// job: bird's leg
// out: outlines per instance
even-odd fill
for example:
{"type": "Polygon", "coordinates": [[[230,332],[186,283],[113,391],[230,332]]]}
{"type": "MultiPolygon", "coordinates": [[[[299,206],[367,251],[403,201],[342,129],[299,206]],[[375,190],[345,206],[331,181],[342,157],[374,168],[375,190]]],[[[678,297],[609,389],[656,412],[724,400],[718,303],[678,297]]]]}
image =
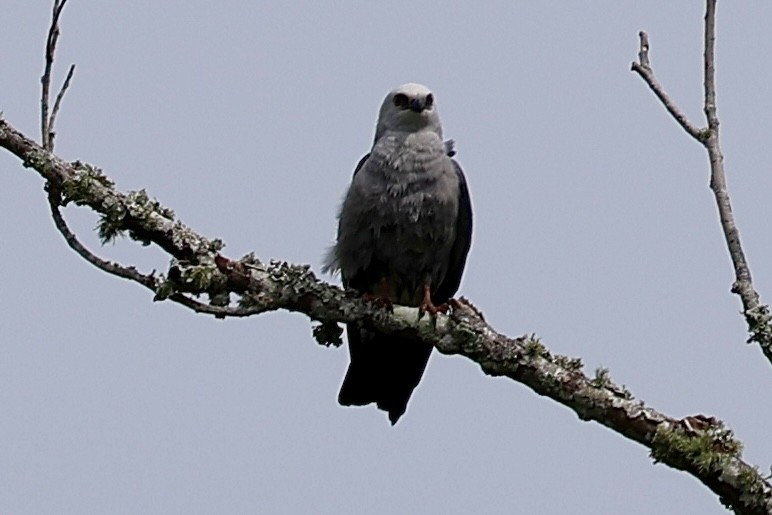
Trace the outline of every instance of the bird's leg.
{"type": "Polygon", "coordinates": [[[391,298],[391,289],[388,282],[385,277],[378,282],[375,293],[365,292],[363,295],[363,299],[391,312],[393,311],[393,304],[391,298]]]}
{"type": "Polygon", "coordinates": [[[419,307],[419,316],[421,316],[427,312],[433,316],[439,313],[447,313],[448,309],[448,303],[443,303],[438,306],[434,305],[431,299],[431,289],[429,284],[424,284],[423,289],[423,298],[421,303],[419,307]]]}

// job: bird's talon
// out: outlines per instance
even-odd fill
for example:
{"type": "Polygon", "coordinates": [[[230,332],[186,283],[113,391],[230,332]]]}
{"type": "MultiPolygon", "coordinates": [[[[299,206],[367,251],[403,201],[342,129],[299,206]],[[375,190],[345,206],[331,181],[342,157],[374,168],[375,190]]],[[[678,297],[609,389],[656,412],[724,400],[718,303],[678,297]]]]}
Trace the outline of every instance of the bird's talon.
{"type": "Polygon", "coordinates": [[[384,309],[390,312],[393,312],[393,303],[389,298],[369,293],[364,293],[362,296],[363,299],[368,302],[379,308],[384,309]]]}

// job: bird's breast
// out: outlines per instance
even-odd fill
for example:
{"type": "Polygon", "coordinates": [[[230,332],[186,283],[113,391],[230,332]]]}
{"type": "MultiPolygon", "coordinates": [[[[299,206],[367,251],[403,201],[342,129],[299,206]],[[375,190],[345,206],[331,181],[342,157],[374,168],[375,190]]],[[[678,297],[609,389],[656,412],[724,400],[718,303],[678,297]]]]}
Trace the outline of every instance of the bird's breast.
{"type": "Polygon", "coordinates": [[[455,225],[458,209],[459,183],[452,163],[445,153],[442,141],[436,138],[428,142],[420,139],[408,140],[385,140],[383,145],[376,145],[366,166],[361,170],[366,202],[370,207],[369,226],[373,233],[374,253],[376,257],[385,259],[400,269],[414,268],[424,268],[429,261],[442,257],[448,250],[455,235],[455,225]]]}

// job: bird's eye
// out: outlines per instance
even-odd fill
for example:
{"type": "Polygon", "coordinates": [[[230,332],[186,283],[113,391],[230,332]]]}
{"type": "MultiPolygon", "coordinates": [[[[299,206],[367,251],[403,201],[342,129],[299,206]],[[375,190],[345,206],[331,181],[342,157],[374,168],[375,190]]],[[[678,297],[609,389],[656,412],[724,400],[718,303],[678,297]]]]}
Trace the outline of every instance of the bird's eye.
{"type": "Polygon", "coordinates": [[[427,109],[431,108],[433,106],[434,98],[432,93],[428,94],[425,100],[425,105],[427,109]]]}
{"type": "Polygon", "coordinates": [[[408,98],[405,94],[399,93],[395,95],[394,94],[393,101],[394,105],[398,107],[403,108],[407,107],[409,100],[408,98]]]}

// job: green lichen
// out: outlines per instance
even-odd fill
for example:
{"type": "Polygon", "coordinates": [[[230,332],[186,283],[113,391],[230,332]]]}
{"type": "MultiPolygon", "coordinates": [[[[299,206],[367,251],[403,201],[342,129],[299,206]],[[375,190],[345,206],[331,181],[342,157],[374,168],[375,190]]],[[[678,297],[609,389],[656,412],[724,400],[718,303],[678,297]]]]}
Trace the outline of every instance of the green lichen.
{"type": "Polygon", "coordinates": [[[177,289],[175,283],[166,279],[164,279],[158,283],[155,292],[154,301],[160,301],[165,300],[175,293],[177,293],[177,289]]]}
{"type": "Polygon", "coordinates": [[[615,392],[617,395],[623,398],[628,400],[632,400],[635,398],[631,391],[624,384],[616,387],[615,392]]]}
{"type": "Polygon", "coordinates": [[[239,297],[237,301],[237,305],[241,308],[248,308],[252,307],[256,304],[257,300],[251,295],[247,294],[244,294],[239,297]]]}
{"type": "MultiPolygon", "coordinates": [[[[139,221],[144,228],[153,228],[155,223],[155,216],[160,216],[173,221],[176,214],[171,210],[163,206],[156,200],[149,197],[144,189],[129,192],[125,195],[116,194],[113,190],[114,184],[100,169],[91,165],[75,162],[73,166],[76,172],[64,179],[60,187],[63,197],[63,204],[73,202],[78,205],[95,205],[101,216],[96,228],[102,243],[110,242],[125,233],[127,216],[139,221]],[[112,190],[105,196],[104,189],[112,190]]],[[[140,240],[136,235],[132,235],[136,239],[140,240]]],[[[33,154],[29,159],[35,159],[33,154]]],[[[144,245],[150,242],[143,241],[144,245]]]]}
{"type": "Polygon", "coordinates": [[[181,282],[194,291],[203,292],[209,290],[214,276],[218,271],[215,266],[205,265],[194,265],[181,268],[181,282]]]}
{"type": "Polygon", "coordinates": [[[540,338],[534,333],[523,337],[522,337],[525,355],[532,358],[538,357],[549,358],[550,354],[547,348],[541,342],[540,338]]]}
{"type": "Polygon", "coordinates": [[[209,240],[209,245],[208,250],[213,253],[216,253],[220,251],[225,247],[225,243],[220,239],[218,238],[214,238],[216,239],[209,240]]]}
{"type": "Polygon", "coordinates": [[[134,218],[148,222],[150,222],[152,215],[157,214],[171,221],[175,220],[175,215],[174,211],[161,205],[156,199],[150,198],[144,189],[133,191],[126,193],[126,204],[127,212],[134,218]]]}
{"type": "Polygon", "coordinates": [[[753,494],[759,494],[763,492],[764,488],[764,482],[758,468],[759,467],[751,467],[745,468],[738,473],[738,480],[744,491],[753,494]]]}
{"type": "Polygon", "coordinates": [[[572,358],[567,356],[561,355],[554,355],[553,362],[563,368],[573,371],[580,371],[583,367],[583,363],[581,358],[572,358]]]}
{"type": "Polygon", "coordinates": [[[702,474],[707,474],[717,472],[729,458],[739,458],[742,451],[742,444],[734,438],[731,430],[719,423],[709,427],[703,431],[689,432],[679,427],[673,427],[667,424],[661,424],[658,428],[653,440],[650,455],[656,463],[662,462],[686,469],[694,468],[702,474]]]}
{"type": "Polygon", "coordinates": [[[209,304],[213,306],[226,307],[230,305],[230,294],[226,290],[221,292],[213,293],[209,295],[210,300],[209,304]]]}
{"type": "MultiPolygon", "coordinates": [[[[257,266],[261,264],[260,260],[255,256],[254,252],[250,252],[242,257],[239,261],[244,264],[257,266]]],[[[222,244],[221,240],[213,240],[217,242],[222,244]]]]}
{"type": "Polygon", "coordinates": [[[320,344],[329,347],[329,346],[338,347],[342,344],[342,336],[343,330],[337,323],[331,322],[323,322],[313,327],[312,334],[316,341],[320,344]]]}
{"type": "Polygon", "coordinates": [[[267,272],[273,280],[295,286],[300,285],[309,280],[316,281],[315,277],[313,273],[310,269],[310,265],[299,265],[291,264],[285,261],[271,260],[267,272]]]}
{"type": "Polygon", "coordinates": [[[746,343],[756,342],[768,348],[772,345],[772,318],[768,305],[759,305],[754,308],[745,311],[744,315],[748,324],[751,335],[746,343]]]}
{"type": "Polygon", "coordinates": [[[607,388],[613,385],[608,369],[604,367],[599,367],[595,369],[595,374],[593,378],[590,382],[590,385],[597,388],[607,388]]]}
{"type": "Polygon", "coordinates": [[[119,236],[124,236],[126,232],[123,227],[125,216],[125,210],[121,204],[107,201],[102,202],[105,210],[100,216],[96,229],[101,243],[104,244],[112,242],[119,236]]]}
{"type": "Polygon", "coordinates": [[[91,165],[76,162],[72,165],[77,171],[62,181],[61,188],[64,202],[74,202],[78,205],[83,205],[90,204],[94,199],[95,189],[107,188],[112,189],[115,185],[100,169],[91,165]]]}
{"type": "Polygon", "coordinates": [[[36,170],[43,171],[47,170],[50,163],[49,159],[49,155],[46,151],[35,149],[26,154],[22,163],[25,168],[32,168],[36,170]]]}

